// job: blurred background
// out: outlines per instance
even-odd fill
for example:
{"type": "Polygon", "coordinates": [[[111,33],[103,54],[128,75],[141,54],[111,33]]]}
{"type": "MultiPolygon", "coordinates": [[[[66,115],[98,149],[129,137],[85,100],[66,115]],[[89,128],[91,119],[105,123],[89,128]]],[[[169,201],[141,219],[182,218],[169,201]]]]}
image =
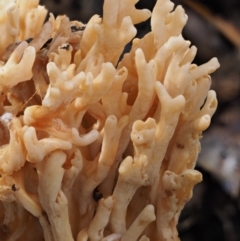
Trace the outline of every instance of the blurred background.
{"type": "MultiPolygon", "coordinates": [[[[179,229],[181,241],[240,241],[240,200],[239,196],[240,178],[240,0],[173,0],[176,5],[183,5],[189,18],[188,22],[184,29],[183,36],[198,48],[198,53],[194,63],[201,64],[216,56],[219,60],[221,67],[212,76],[212,87],[217,93],[219,103],[219,107],[212,121],[211,127],[205,132],[202,141],[202,150],[196,167],[203,173],[204,181],[195,187],[193,199],[187,204],[180,218],[179,229]]],[[[79,20],[86,23],[93,14],[98,14],[102,15],[102,10],[103,0],[41,0],[40,3],[44,5],[52,12],[56,15],[63,14],[67,14],[71,20],[79,20]]],[[[140,0],[137,4],[137,8],[147,8],[151,10],[154,6],[156,0],[140,0]]],[[[136,26],[138,29],[138,37],[145,35],[150,29],[149,21],[136,26]]]]}

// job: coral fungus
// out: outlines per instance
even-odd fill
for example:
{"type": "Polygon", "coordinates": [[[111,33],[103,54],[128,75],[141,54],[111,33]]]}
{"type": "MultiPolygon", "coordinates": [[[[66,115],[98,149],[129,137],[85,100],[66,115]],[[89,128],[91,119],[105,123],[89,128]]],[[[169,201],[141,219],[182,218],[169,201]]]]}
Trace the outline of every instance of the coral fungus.
{"type": "Polygon", "coordinates": [[[86,25],[76,21],[71,21],[65,16],[54,17],[51,13],[49,19],[44,23],[47,13],[46,9],[39,5],[38,0],[12,0],[0,2],[1,10],[0,27],[2,35],[0,39],[0,89],[1,93],[0,120],[1,141],[0,158],[0,240],[90,241],[179,240],[176,227],[180,213],[187,201],[191,198],[194,185],[202,180],[201,174],[194,169],[200,148],[199,140],[204,130],[209,126],[211,118],[217,107],[216,92],[209,90],[211,82],[210,75],[219,65],[216,57],[201,66],[192,63],[197,49],[182,37],[181,32],[188,18],[181,6],[175,8],[170,0],[158,0],[152,13],[146,9],[140,10],[135,8],[136,0],[105,0],[102,19],[95,14],[86,25]],[[134,38],[136,31],[134,25],[150,18],[152,30],[141,39],[134,38]],[[124,46],[132,40],[132,49],[120,59],[124,46]]]}

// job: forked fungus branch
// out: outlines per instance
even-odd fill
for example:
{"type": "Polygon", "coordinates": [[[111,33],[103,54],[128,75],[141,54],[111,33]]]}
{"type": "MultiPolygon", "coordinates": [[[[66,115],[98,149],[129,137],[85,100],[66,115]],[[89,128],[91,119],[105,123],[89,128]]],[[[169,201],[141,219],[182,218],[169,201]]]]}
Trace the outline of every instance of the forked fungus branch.
{"type": "Polygon", "coordinates": [[[76,21],[70,21],[67,16],[54,17],[51,13],[45,22],[47,11],[37,0],[0,0],[0,59],[0,136],[0,240],[37,241],[138,241],[174,241],[179,240],[176,227],[182,208],[191,197],[194,185],[201,181],[202,175],[194,169],[200,148],[199,140],[203,131],[207,129],[217,106],[216,93],[210,90],[211,80],[209,75],[219,67],[218,59],[214,58],[207,63],[199,66],[192,63],[197,49],[182,37],[182,30],[187,21],[187,17],[182,7],[174,5],[170,0],[158,0],[152,13],[146,9],[140,10],[135,8],[136,0],[104,0],[103,17],[94,15],[86,25],[76,21]],[[151,17],[151,31],[141,39],[134,38],[136,34],[135,24],[142,22],[151,17]],[[131,51],[120,58],[124,48],[133,39],[131,51]]]}

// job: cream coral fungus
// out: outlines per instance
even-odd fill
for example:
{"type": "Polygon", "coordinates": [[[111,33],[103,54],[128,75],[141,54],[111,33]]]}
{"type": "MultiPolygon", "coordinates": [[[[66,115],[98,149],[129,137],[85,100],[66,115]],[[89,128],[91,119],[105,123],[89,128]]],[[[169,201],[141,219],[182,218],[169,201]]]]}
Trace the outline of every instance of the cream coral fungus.
{"type": "Polygon", "coordinates": [[[209,75],[220,66],[216,58],[200,66],[192,63],[197,49],[182,37],[181,32],[188,18],[181,6],[175,8],[171,0],[158,0],[152,14],[146,9],[140,10],[135,8],[136,0],[105,0],[102,19],[95,14],[86,25],[76,21],[71,21],[65,16],[54,17],[51,13],[46,23],[47,10],[36,1],[23,0],[11,1],[0,0],[0,27],[2,35],[0,39],[0,100],[0,143],[0,240],[49,241],[90,241],[179,240],[176,226],[182,209],[187,201],[191,198],[194,185],[201,181],[202,175],[194,169],[200,148],[199,140],[203,131],[207,129],[217,106],[216,93],[210,90],[211,80],[209,75]],[[136,31],[134,25],[151,18],[152,31],[140,39],[134,38],[136,31]],[[132,49],[120,58],[125,46],[132,40],[132,49]]]}

